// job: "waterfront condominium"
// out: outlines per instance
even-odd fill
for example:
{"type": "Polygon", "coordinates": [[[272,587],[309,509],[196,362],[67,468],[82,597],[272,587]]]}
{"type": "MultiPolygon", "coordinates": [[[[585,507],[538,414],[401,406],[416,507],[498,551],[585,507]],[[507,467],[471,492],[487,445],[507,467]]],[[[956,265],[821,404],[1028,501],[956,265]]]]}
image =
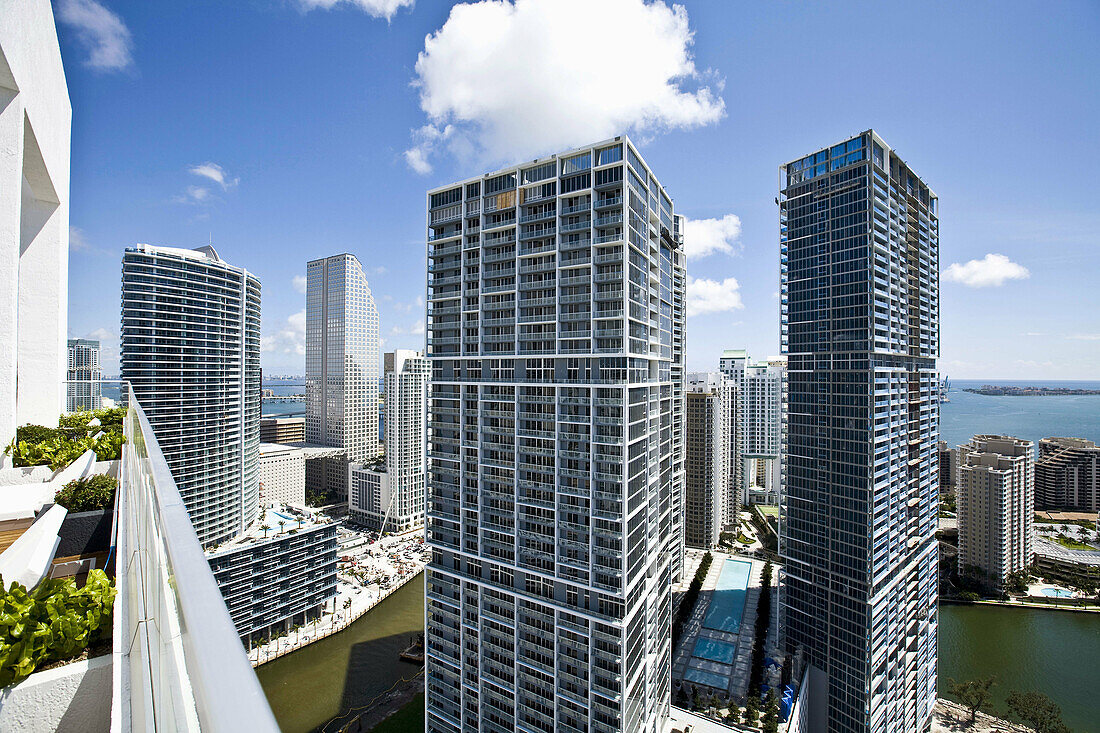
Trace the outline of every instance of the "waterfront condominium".
{"type": "Polygon", "coordinates": [[[100,344],[99,340],[83,339],[68,339],[68,358],[66,398],[66,412],[99,409],[102,401],[102,372],[100,362],[100,344]]]}
{"type": "Polygon", "coordinates": [[[306,415],[305,436],[307,443],[344,449],[346,456],[307,461],[306,487],[311,491],[323,492],[342,500],[348,496],[348,463],[369,461],[379,457],[379,321],[378,312],[360,262],[352,254],[339,254],[307,263],[306,352],[306,415]]]}
{"type": "Polygon", "coordinates": [[[139,244],[124,251],[122,266],[121,378],[129,383],[148,417],[202,545],[220,544],[243,531],[258,514],[260,389],[260,282],[252,274],[221,259],[211,245],[192,250],[139,244]]]}
{"type": "Polygon", "coordinates": [[[426,442],[426,409],[428,390],[428,361],[420,351],[398,350],[384,354],[384,411],[384,458],[369,466],[352,464],[349,512],[352,518],[381,531],[403,532],[423,526],[425,510],[426,442]]]}
{"type": "MultiPolygon", "coordinates": [[[[725,350],[720,359],[720,370],[734,385],[737,393],[736,460],[733,467],[736,473],[734,487],[736,501],[740,504],[760,503],[774,505],[779,503],[781,476],[781,444],[784,384],[786,364],[783,358],[775,358],[765,361],[752,361],[745,350],[725,350]]],[[[736,522],[737,505],[733,505],[733,512],[727,522],[736,522]]]]}
{"type": "Polygon", "coordinates": [[[671,585],[682,563],[684,253],[672,201],[625,136],[433,189],[428,194],[428,341],[431,376],[427,537],[433,553],[426,575],[426,706],[428,731],[553,731],[636,732],[661,730],[669,712],[671,585]]]}
{"type": "Polygon", "coordinates": [[[730,467],[731,423],[734,419],[734,385],[720,372],[687,374],[686,381],[684,537],[686,546],[711,550],[717,545],[722,528],[726,521],[726,507],[733,474],[730,467]]]}
{"type": "Polygon", "coordinates": [[[938,208],[936,195],[876,133],[869,131],[781,166],[779,203],[781,240],[782,338],[788,355],[788,396],[785,485],[781,508],[780,550],[784,564],[779,602],[781,635],[787,652],[800,652],[809,665],[808,703],[814,730],[836,732],[928,731],[936,698],[938,417],[938,208]]]}
{"type": "Polygon", "coordinates": [[[1036,506],[1043,509],[1087,512],[1094,513],[1100,510],[1100,449],[1095,442],[1079,438],[1065,437],[1050,437],[1039,440],[1039,456],[1035,466],[1035,476],[1036,506]]]}
{"type": "Polygon", "coordinates": [[[1034,560],[1032,529],[1034,509],[1034,481],[1033,442],[1017,438],[995,435],[976,435],[969,443],[959,446],[956,488],[959,550],[958,559],[960,572],[966,573],[970,567],[981,572],[981,579],[993,589],[1000,590],[1010,574],[1028,568],[1034,560]]]}

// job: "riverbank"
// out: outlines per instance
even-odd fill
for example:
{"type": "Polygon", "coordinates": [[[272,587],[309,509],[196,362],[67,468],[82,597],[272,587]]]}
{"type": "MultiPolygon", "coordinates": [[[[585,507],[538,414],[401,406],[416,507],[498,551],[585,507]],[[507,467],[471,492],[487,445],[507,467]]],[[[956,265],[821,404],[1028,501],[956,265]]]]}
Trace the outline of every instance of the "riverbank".
{"type": "Polygon", "coordinates": [[[419,573],[412,580],[342,631],[258,667],[256,673],[282,733],[331,733],[339,728],[328,723],[355,717],[351,711],[363,709],[393,688],[396,682],[417,680],[423,669],[422,665],[401,661],[400,655],[424,628],[424,573],[419,573]]]}
{"type": "MultiPolygon", "coordinates": [[[[1060,605],[1054,600],[1048,601],[1035,601],[1031,602],[1017,599],[1007,601],[992,599],[986,599],[974,601],[942,597],[938,601],[942,604],[964,606],[989,606],[1013,608],[1025,608],[1039,610],[1048,610],[1069,611],[1083,613],[1100,614],[1100,606],[1090,605],[1086,606],[1060,605]]],[[[1062,599],[1063,602],[1073,599],[1062,599]]]]}

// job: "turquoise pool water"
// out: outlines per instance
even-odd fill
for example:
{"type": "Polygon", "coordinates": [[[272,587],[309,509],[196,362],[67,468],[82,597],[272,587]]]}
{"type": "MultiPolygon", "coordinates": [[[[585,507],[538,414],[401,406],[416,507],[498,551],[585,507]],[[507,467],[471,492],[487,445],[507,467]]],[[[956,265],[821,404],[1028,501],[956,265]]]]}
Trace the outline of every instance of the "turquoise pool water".
{"type": "Polygon", "coordinates": [[[692,652],[692,656],[699,658],[727,664],[731,664],[736,654],[736,645],[712,639],[704,638],[698,638],[692,652]]]}
{"type": "Polygon", "coordinates": [[[702,624],[706,628],[735,633],[739,633],[746,597],[749,578],[751,571],[751,562],[728,559],[724,563],[715,590],[712,595],[709,606],[702,624]]]}
{"type": "Polygon", "coordinates": [[[1065,589],[1057,588],[1044,588],[1041,592],[1044,596],[1060,598],[1070,598],[1074,597],[1074,593],[1065,589]]]}
{"type": "Polygon", "coordinates": [[[685,680],[702,684],[721,690],[729,689],[729,680],[728,676],[693,668],[689,668],[684,675],[685,680]]]}

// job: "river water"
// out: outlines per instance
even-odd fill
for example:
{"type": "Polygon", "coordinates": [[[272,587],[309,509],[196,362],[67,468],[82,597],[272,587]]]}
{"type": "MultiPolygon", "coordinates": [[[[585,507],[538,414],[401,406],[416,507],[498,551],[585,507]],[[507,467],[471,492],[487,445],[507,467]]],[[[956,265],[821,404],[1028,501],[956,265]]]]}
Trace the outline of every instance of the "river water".
{"type": "MultiPolygon", "coordinates": [[[[421,573],[343,631],[311,644],[290,654],[258,667],[256,672],[280,727],[284,733],[305,733],[318,730],[333,718],[346,714],[352,708],[364,706],[399,680],[411,678],[421,669],[420,665],[400,661],[399,654],[410,645],[410,638],[421,632],[424,626],[423,577],[421,573]]],[[[327,726],[328,731],[337,730],[338,725],[327,726]]]]}

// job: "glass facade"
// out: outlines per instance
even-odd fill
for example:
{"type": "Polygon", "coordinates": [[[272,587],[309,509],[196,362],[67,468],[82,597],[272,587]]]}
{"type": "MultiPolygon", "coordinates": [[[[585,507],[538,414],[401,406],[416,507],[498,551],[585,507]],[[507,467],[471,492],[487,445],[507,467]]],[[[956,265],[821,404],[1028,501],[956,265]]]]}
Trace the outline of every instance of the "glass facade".
{"type": "Polygon", "coordinates": [[[347,457],[313,460],[307,468],[307,489],[346,498],[348,494],[348,462],[367,462],[379,456],[379,323],[378,312],[360,262],[352,254],[340,254],[307,263],[306,349],[306,413],[305,436],[308,443],[345,448],[347,457]]]}
{"type": "Polygon", "coordinates": [[[830,731],[925,731],[929,728],[936,687],[937,576],[936,511],[938,476],[938,220],[935,195],[875,133],[870,131],[782,167],[780,199],[783,337],[789,361],[785,481],[780,547],[784,562],[780,609],[781,632],[788,652],[802,652],[813,669],[826,709],[814,713],[830,731]]]}
{"type": "Polygon", "coordinates": [[[433,551],[426,578],[427,726],[428,731],[659,731],[668,717],[670,675],[671,581],[679,575],[682,556],[685,272],[679,220],[659,183],[623,137],[428,193],[428,356],[432,371],[429,409],[427,537],[433,551]],[[624,167],[638,190],[625,189],[624,167]]]}
{"type": "Polygon", "coordinates": [[[143,405],[202,545],[220,544],[244,530],[258,514],[260,389],[260,282],[246,271],[222,261],[211,246],[192,250],[141,245],[125,250],[122,267],[121,375],[143,405]]]}

